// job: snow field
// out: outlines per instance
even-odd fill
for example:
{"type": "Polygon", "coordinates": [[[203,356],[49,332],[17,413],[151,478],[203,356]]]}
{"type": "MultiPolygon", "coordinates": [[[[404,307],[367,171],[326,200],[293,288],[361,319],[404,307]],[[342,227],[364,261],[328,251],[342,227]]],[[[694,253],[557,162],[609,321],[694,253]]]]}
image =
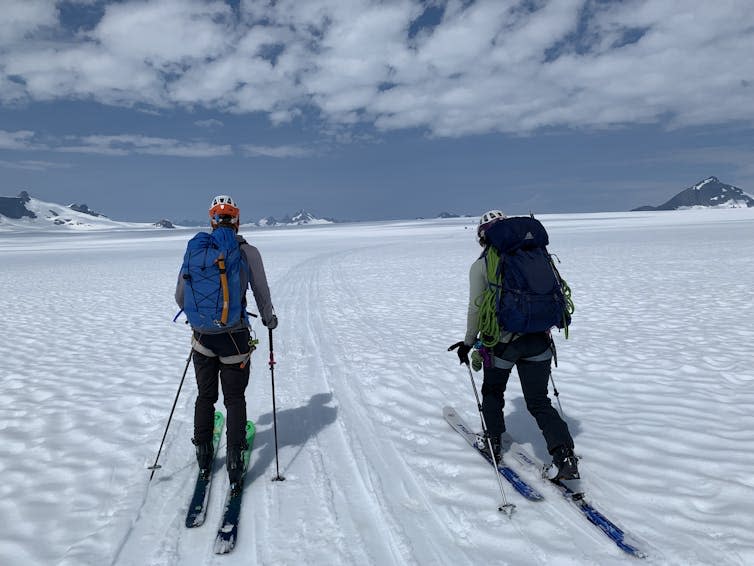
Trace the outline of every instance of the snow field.
{"type": "MultiPolygon", "coordinates": [[[[546,486],[539,486],[547,501],[529,504],[504,482],[506,496],[518,509],[510,521],[496,510],[501,497],[491,470],[442,420],[442,407],[450,403],[474,426],[479,421],[467,372],[446,348],[464,335],[469,266],[478,253],[472,220],[457,219],[249,231],[244,235],[261,250],[281,325],[275,332],[276,391],[280,470],[286,481],[276,483],[266,328],[255,324],[261,343],[252,360],[252,379],[247,392],[249,415],[259,424],[235,552],[225,557],[211,554],[226,484],[222,444],[206,524],[191,531],[182,526],[195,472],[191,438],[195,387],[190,366],[154,481],[146,482],[188,354],[189,329],[170,322],[175,312],[172,294],[188,232],[0,235],[2,335],[0,377],[0,478],[1,564],[154,565],[215,564],[624,564],[633,562],[546,486]]],[[[577,305],[569,341],[558,335],[559,366],[553,373],[581,461],[582,485],[598,508],[646,544],[647,564],[754,564],[750,509],[754,498],[754,410],[753,339],[754,214],[750,209],[676,212],[542,216],[577,305]]],[[[547,461],[544,441],[525,408],[515,372],[508,385],[507,430],[547,461]]]]}

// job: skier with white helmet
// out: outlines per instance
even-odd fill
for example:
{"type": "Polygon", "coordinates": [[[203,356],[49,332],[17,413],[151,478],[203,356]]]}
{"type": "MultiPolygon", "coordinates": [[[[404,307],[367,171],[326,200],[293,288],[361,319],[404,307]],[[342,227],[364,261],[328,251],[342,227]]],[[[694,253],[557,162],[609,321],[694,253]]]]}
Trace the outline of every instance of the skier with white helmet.
{"type": "MultiPolygon", "coordinates": [[[[574,444],[567,425],[552,405],[548,393],[548,384],[553,353],[549,331],[526,333],[513,333],[506,330],[504,320],[501,325],[499,340],[491,351],[491,363],[484,365],[484,378],[482,388],[482,411],[496,461],[500,459],[502,433],[506,431],[503,411],[505,390],[513,366],[517,369],[527,408],[535,419],[546,441],[548,450],[553,457],[557,479],[577,479],[579,475],[576,458],[573,451],[574,444]]],[[[501,210],[490,210],[481,216],[477,229],[477,240],[484,249],[479,258],[471,265],[469,277],[470,285],[467,318],[467,328],[464,340],[451,345],[448,350],[456,350],[461,364],[470,364],[469,355],[480,334],[480,308],[481,298],[488,286],[487,257],[490,245],[485,236],[487,230],[496,223],[507,218],[501,210]]],[[[485,452],[490,450],[485,443],[485,452]]]]}

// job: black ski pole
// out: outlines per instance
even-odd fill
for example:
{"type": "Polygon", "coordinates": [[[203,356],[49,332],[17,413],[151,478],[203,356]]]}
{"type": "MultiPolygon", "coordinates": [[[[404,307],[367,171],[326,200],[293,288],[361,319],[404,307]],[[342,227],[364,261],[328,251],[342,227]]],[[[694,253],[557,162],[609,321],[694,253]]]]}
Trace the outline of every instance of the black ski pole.
{"type": "Polygon", "coordinates": [[[269,366],[271,375],[273,410],[273,426],[275,447],[276,475],[272,481],[285,481],[284,477],[280,475],[279,469],[278,448],[277,426],[276,417],[275,383],[274,376],[274,367],[275,363],[273,345],[273,333],[272,329],[268,329],[269,343],[269,366]]]}
{"type": "Polygon", "coordinates": [[[497,467],[498,462],[492,449],[491,439],[488,432],[482,409],[482,406],[470,364],[466,363],[477,404],[483,433],[493,462],[494,471],[500,490],[502,498],[502,502],[497,510],[504,512],[510,517],[517,506],[508,502],[497,467]]]}
{"type": "Polygon", "coordinates": [[[168,420],[157,455],[154,464],[147,468],[152,471],[149,480],[151,481],[157,469],[162,468],[157,463],[159,459],[164,443],[173,415],[177,402],[191,359],[193,351],[193,347],[189,353],[183,373],[170,413],[168,420]]]}
{"type": "Polygon", "coordinates": [[[560,399],[560,394],[555,384],[552,372],[550,372],[550,380],[552,384],[553,388],[553,392],[558,404],[560,415],[563,420],[566,420],[562,407],[560,399]]]}
{"type": "MultiPolygon", "coordinates": [[[[564,414],[559,396],[560,394],[557,388],[552,374],[552,370],[550,370],[549,378],[551,383],[553,387],[553,392],[558,404],[560,415],[563,420],[566,420],[564,414]]],[[[558,367],[557,358],[557,353],[555,344],[551,335],[550,337],[550,349],[552,353],[553,361],[556,368],[558,367]]]]}

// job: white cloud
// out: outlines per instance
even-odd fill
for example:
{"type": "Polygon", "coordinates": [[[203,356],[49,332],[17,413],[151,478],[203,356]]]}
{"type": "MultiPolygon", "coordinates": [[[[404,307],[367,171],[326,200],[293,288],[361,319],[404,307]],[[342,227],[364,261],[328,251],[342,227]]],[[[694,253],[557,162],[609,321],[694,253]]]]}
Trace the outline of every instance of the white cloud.
{"type": "Polygon", "coordinates": [[[33,171],[45,171],[51,169],[69,168],[73,165],[66,163],[32,160],[24,160],[14,161],[0,160],[0,167],[12,169],[17,169],[33,171]]]}
{"type": "Polygon", "coordinates": [[[189,141],[130,134],[108,135],[70,136],[60,139],[48,139],[41,141],[36,133],[31,131],[21,131],[11,132],[0,130],[0,150],[54,151],[68,153],[82,153],[119,156],[138,154],[147,155],[202,158],[230,155],[234,152],[230,145],[216,145],[201,141],[189,141]]]}
{"type": "Polygon", "coordinates": [[[58,15],[54,2],[47,0],[2,0],[2,17],[0,17],[0,50],[4,46],[21,39],[27,34],[45,27],[53,27],[57,25],[58,15]]]}
{"type": "Polygon", "coordinates": [[[278,146],[243,145],[242,149],[248,156],[257,157],[290,158],[288,157],[306,157],[314,154],[313,150],[297,146],[286,145],[278,146]]]}
{"type": "Polygon", "coordinates": [[[207,119],[205,120],[199,120],[194,122],[194,124],[200,127],[210,129],[222,127],[225,125],[222,121],[215,119],[207,119]]]}
{"type": "Polygon", "coordinates": [[[41,35],[44,29],[57,25],[53,1],[11,1],[12,25],[0,23],[0,104],[19,100],[92,99],[108,104],[165,108],[180,106],[236,113],[263,112],[275,123],[290,121],[314,108],[328,131],[366,122],[384,130],[418,127],[440,137],[499,131],[525,134],[542,127],[599,128],[634,122],[668,122],[675,127],[735,122],[754,123],[754,13],[748,0],[690,2],[654,0],[596,3],[585,0],[478,0],[470,4],[456,0],[432,3],[446,8],[441,22],[410,37],[409,28],[427,4],[416,0],[369,1],[308,0],[242,1],[237,15],[226,2],[197,0],[126,0],[108,5],[100,22],[89,32],[58,40],[41,35]]]}
{"type": "Polygon", "coordinates": [[[34,148],[34,132],[26,130],[12,132],[0,130],[0,150],[25,150],[34,148]]]}
{"type": "Polygon", "coordinates": [[[71,145],[63,145],[56,147],[56,151],[82,153],[89,153],[109,155],[127,155],[134,154],[181,157],[215,157],[233,154],[232,148],[227,145],[214,145],[203,142],[185,142],[173,139],[152,137],[140,135],[92,135],[75,139],[71,145]]]}
{"type": "MultiPolygon", "coordinates": [[[[103,50],[90,42],[64,47],[60,49],[48,46],[17,53],[5,63],[5,68],[9,75],[22,78],[30,98],[43,101],[59,99],[84,99],[92,97],[107,104],[120,104],[128,106],[138,103],[161,105],[165,103],[163,93],[164,85],[154,70],[103,50]]],[[[0,91],[0,100],[4,93],[0,91]]]]}
{"type": "Polygon", "coordinates": [[[158,1],[132,0],[132,1],[109,5],[102,19],[89,36],[106,50],[121,59],[143,62],[160,70],[180,72],[180,66],[215,57],[224,51],[233,38],[229,20],[231,9],[226,3],[218,0],[209,2],[202,0],[162,0],[158,1]]]}

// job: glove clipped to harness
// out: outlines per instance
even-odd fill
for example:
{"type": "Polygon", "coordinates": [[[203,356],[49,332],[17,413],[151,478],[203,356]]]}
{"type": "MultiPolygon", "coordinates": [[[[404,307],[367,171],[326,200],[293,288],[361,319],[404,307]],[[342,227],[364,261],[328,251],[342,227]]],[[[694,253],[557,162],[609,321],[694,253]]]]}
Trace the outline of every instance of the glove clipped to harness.
{"type": "Polygon", "coordinates": [[[469,357],[469,353],[473,347],[467,345],[462,341],[460,341],[448,347],[448,351],[452,351],[457,349],[457,354],[461,364],[470,365],[469,357]]]}
{"type": "Polygon", "coordinates": [[[480,371],[484,365],[484,360],[482,354],[477,349],[473,349],[475,350],[471,353],[471,365],[472,369],[476,372],[480,371]]]}

